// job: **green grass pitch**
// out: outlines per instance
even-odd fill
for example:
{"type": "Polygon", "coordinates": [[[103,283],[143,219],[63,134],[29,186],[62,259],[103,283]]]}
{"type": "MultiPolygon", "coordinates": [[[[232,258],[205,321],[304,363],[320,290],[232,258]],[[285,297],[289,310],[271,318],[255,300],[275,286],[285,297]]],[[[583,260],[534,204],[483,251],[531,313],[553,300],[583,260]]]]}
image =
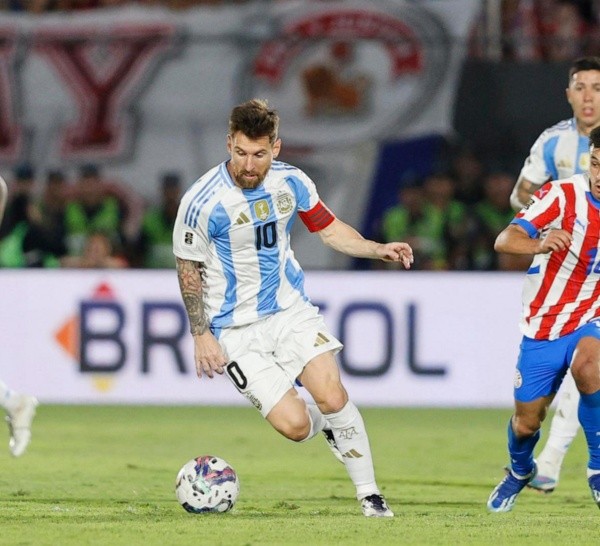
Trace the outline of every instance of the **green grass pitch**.
{"type": "Polygon", "coordinates": [[[32,442],[25,456],[12,460],[6,447],[0,454],[0,545],[209,545],[213,546],[320,545],[478,544],[598,544],[600,513],[592,500],[585,480],[586,447],[580,435],[566,458],[559,488],[549,496],[525,489],[511,514],[487,514],[485,503],[490,492],[502,475],[506,444],[505,429],[511,410],[423,409],[361,409],[370,434],[378,481],[397,517],[390,519],[363,518],[344,468],[334,459],[321,436],[303,444],[295,444],[275,433],[253,408],[100,406],[40,406],[34,425],[32,442]],[[175,500],[174,485],[177,472],[185,461],[202,454],[218,454],[233,465],[241,479],[241,495],[233,511],[222,515],[195,515],[186,513],[175,500]]]}

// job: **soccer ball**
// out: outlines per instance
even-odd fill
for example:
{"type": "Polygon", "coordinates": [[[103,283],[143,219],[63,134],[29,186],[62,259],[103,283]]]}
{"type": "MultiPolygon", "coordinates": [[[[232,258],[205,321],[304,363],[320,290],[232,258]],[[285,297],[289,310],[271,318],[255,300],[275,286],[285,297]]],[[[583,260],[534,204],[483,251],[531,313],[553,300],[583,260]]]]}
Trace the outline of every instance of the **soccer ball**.
{"type": "Polygon", "coordinates": [[[238,479],[235,471],[227,462],[216,456],[204,455],[188,461],[181,469],[177,475],[175,491],[178,500],[185,510],[192,513],[204,513],[211,512],[220,513],[229,511],[234,505],[238,497],[240,488],[238,479]]]}

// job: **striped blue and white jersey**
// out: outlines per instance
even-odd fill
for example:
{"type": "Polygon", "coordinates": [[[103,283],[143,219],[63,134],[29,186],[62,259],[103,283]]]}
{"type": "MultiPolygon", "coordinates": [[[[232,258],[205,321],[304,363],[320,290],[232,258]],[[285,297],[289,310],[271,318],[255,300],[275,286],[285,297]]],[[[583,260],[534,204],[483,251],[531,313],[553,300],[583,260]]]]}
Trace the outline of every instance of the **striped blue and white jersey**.
{"type": "Polygon", "coordinates": [[[568,178],[575,174],[585,173],[589,167],[590,158],[589,151],[589,138],[579,133],[574,117],[560,122],[544,131],[534,143],[521,171],[520,176],[535,184],[540,185],[550,180],[556,180],[568,178]]]}
{"type": "Polygon", "coordinates": [[[297,212],[304,213],[322,206],[314,183],[302,170],[279,161],[274,161],[262,184],[254,190],[243,190],[234,184],[227,170],[227,161],[214,167],[192,185],[182,198],[173,233],[174,254],[182,259],[204,263],[203,288],[206,310],[213,332],[217,333],[221,329],[253,323],[261,318],[287,308],[299,298],[307,299],[304,290],[304,274],[290,246],[290,233],[297,212]]]}

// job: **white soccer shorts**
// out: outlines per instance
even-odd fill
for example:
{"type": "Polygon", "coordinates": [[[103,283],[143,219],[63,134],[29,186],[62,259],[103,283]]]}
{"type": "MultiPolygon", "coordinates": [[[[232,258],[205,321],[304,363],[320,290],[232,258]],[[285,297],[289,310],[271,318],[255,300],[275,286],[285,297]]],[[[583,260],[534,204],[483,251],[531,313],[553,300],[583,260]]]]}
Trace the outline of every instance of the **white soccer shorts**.
{"type": "Polygon", "coordinates": [[[300,299],[289,308],[267,317],[252,324],[223,330],[219,340],[229,358],[229,363],[226,368],[227,375],[237,389],[266,417],[271,410],[292,387],[307,363],[315,357],[328,351],[339,352],[343,345],[327,329],[323,318],[315,306],[300,299]]]}

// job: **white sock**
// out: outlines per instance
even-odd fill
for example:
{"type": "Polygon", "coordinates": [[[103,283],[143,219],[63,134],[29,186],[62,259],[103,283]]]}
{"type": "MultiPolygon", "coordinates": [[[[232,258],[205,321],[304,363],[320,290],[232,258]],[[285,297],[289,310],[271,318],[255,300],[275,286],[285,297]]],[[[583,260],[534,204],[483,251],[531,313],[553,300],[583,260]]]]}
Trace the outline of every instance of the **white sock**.
{"type": "Polygon", "coordinates": [[[348,474],[356,488],[357,496],[359,500],[369,495],[380,493],[376,483],[372,458],[368,437],[363,420],[357,407],[349,400],[342,410],[336,413],[326,414],[325,418],[331,427],[337,446],[342,454],[348,474]]]}
{"type": "Polygon", "coordinates": [[[0,381],[0,406],[6,410],[13,410],[18,403],[19,394],[9,388],[4,382],[0,381]]]}
{"type": "Polygon", "coordinates": [[[325,426],[327,422],[326,419],[317,406],[314,404],[307,403],[308,413],[309,411],[309,417],[311,424],[311,428],[307,437],[300,442],[308,441],[312,438],[317,434],[322,431],[325,426]]]}
{"type": "Polygon", "coordinates": [[[578,408],[580,396],[570,371],[568,371],[563,381],[555,414],[552,420],[548,439],[543,450],[537,458],[541,476],[547,472],[557,475],[549,476],[556,479],[564,458],[579,429],[578,408]]]}

